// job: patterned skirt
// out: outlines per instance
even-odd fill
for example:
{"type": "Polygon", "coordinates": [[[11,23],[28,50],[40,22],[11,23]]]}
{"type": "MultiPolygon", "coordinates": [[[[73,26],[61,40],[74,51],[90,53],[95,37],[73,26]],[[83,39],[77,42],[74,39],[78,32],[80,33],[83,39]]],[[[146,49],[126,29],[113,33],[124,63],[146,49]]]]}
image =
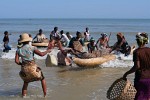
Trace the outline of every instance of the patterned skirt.
{"type": "Polygon", "coordinates": [[[31,82],[40,80],[44,79],[44,77],[40,68],[38,67],[37,66],[34,61],[30,61],[32,62],[26,62],[22,64],[20,73],[19,74],[23,81],[26,82],[31,82]]]}

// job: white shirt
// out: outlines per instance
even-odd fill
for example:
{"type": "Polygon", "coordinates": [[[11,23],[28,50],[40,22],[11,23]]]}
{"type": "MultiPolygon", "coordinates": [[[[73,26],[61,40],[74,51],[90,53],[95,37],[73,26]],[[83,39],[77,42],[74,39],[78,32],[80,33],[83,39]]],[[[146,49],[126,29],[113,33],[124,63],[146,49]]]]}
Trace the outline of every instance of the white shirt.
{"type": "Polygon", "coordinates": [[[66,34],[62,34],[62,38],[61,41],[69,42],[70,41],[67,36],[66,34]]]}

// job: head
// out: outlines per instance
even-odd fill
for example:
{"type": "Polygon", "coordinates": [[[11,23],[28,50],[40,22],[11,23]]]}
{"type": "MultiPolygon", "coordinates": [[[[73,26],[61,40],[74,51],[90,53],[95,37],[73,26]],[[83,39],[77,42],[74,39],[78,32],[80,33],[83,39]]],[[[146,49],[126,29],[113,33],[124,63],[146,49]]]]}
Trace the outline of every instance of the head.
{"type": "Polygon", "coordinates": [[[39,33],[42,33],[42,29],[39,29],[39,33]]]}
{"type": "Polygon", "coordinates": [[[24,33],[21,35],[20,41],[18,42],[25,44],[26,43],[28,43],[33,40],[32,39],[29,35],[30,34],[24,33]]]}
{"type": "Polygon", "coordinates": [[[66,54],[71,53],[71,50],[64,49],[66,50],[62,50],[62,52],[64,55],[68,55],[66,54]]]}
{"type": "Polygon", "coordinates": [[[8,35],[8,31],[6,31],[5,30],[4,35],[8,35]]]}
{"type": "Polygon", "coordinates": [[[102,38],[108,37],[107,36],[107,34],[105,33],[103,33],[101,34],[102,38]]]}
{"type": "Polygon", "coordinates": [[[78,38],[82,38],[82,33],[77,31],[76,34],[77,39],[78,38]]]}
{"type": "Polygon", "coordinates": [[[92,44],[94,44],[95,40],[93,37],[91,37],[90,42],[92,44]]]}
{"type": "Polygon", "coordinates": [[[120,33],[116,33],[118,34],[116,35],[118,40],[122,40],[124,37],[123,33],[119,32],[120,33]]]}
{"type": "Polygon", "coordinates": [[[60,32],[61,36],[64,32],[62,29],[60,32]]]}
{"type": "Polygon", "coordinates": [[[58,29],[58,27],[54,27],[54,28],[55,33],[58,29]]]}
{"type": "Polygon", "coordinates": [[[32,38],[32,35],[30,33],[29,36],[30,37],[32,38]]]}
{"type": "Polygon", "coordinates": [[[87,31],[90,29],[87,27],[84,29],[87,31]]]}
{"type": "Polygon", "coordinates": [[[148,38],[148,34],[143,32],[144,33],[138,33],[136,36],[136,40],[138,45],[141,46],[147,44],[148,44],[149,40],[148,38]]]}
{"type": "Polygon", "coordinates": [[[70,35],[69,31],[68,33],[67,31],[66,35],[70,35]]]}

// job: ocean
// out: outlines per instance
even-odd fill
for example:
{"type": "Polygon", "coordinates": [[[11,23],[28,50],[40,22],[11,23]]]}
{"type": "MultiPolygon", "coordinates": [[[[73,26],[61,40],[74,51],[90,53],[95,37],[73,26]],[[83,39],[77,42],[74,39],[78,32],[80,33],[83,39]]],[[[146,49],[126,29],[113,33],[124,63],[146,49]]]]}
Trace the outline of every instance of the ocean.
{"type": "MultiPolygon", "coordinates": [[[[13,99],[17,100],[21,99],[21,90],[23,82],[19,76],[20,66],[16,65],[14,60],[15,56],[15,52],[17,48],[17,41],[20,34],[25,33],[29,33],[33,37],[37,34],[39,29],[42,29],[44,34],[49,38],[49,35],[55,26],[57,26],[59,30],[64,30],[64,32],[70,32],[74,37],[76,32],[77,31],[84,32],[86,27],[88,27],[92,38],[93,36],[97,40],[102,32],[109,34],[111,33],[109,44],[112,45],[116,42],[116,36],[117,32],[123,32],[126,39],[131,46],[136,44],[135,35],[139,32],[145,32],[150,34],[150,19],[0,19],[0,77],[0,99],[13,99]],[[12,49],[9,53],[2,53],[3,47],[3,41],[4,31],[8,31],[11,35],[9,35],[10,42],[9,43],[12,49]]],[[[83,69],[74,64],[71,68],[70,66],[64,67],[58,67],[54,66],[50,67],[46,67],[45,62],[46,56],[42,57],[35,55],[36,61],[42,69],[45,76],[47,82],[48,94],[45,99],[58,100],[107,100],[106,93],[109,87],[112,83],[114,81],[118,78],[122,77],[123,74],[133,66],[132,55],[125,57],[121,54],[117,54],[115,58],[121,57],[121,60],[119,59],[107,62],[101,65],[97,68],[87,69],[83,69]]],[[[34,82],[29,85],[28,92],[28,99],[44,99],[42,96],[42,90],[40,82],[34,82]]],[[[131,82],[133,82],[134,74],[128,76],[131,82]]],[[[52,54],[56,55],[58,50],[53,50],[52,54]]],[[[40,48],[41,52],[47,48],[40,48]]],[[[147,46],[150,47],[149,43],[147,46]]]]}

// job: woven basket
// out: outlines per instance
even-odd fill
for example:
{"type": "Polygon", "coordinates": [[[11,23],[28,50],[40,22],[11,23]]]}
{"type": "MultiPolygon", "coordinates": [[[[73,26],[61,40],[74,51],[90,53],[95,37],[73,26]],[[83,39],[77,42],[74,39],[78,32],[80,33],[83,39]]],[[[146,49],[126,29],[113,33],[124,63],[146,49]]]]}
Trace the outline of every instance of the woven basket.
{"type": "Polygon", "coordinates": [[[78,51],[82,51],[83,49],[81,43],[78,41],[74,41],[73,44],[74,49],[78,51]]]}
{"type": "Polygon", "coordinates": [[[107,98],[111,100],[134,100],[136,92],[135,88],[134,87],[129,80],[126,81],[121,78],[119,79],[117,79],[111,86],[108,90],[107,93],[107,98]]]}
{"type": "Polygon", "coordinates": [[[24,65],[22,68],[21,66],[21,70],[19,74],[23,81],[24,80],[26,82],[30,82],[40,80],[42,79],[42,74],[40,68],[38,72],[37,70],[37,65],[35,64],[30,63],[32,64],[24,65]]]}

